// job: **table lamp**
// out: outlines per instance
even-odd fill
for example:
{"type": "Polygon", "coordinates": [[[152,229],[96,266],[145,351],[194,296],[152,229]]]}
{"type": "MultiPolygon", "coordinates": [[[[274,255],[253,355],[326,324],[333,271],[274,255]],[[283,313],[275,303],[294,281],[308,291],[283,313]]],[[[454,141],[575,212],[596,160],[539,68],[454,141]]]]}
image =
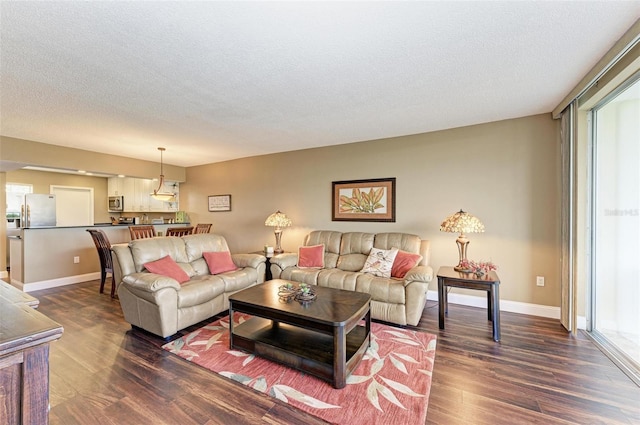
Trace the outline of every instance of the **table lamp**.
{"type": "Polygon", "coordinates": [[[282,228],[291,226],[292,222],[285,214],[278,210],[278,211],[272,214],[266,219],[265,224],[267,226],[275,227],[274,233],[276,240],[276,246],[274,250],[275,254],[284,252],[281,246],[281,238],[283,230],[282,228]]]}
{"type": "Polygon", "coordinates": [[[470,272],[467,259],[467,249],[469,242],[464,233],[480,233],[484,232],[484,226],[479,219],[461,210],[446,218],[441,224],[440,227],[440,231],[455,233],[460,233],[456,241],[458,247],[459,257],[459,261],[458,265],[454,267],[454,270],[462,272],[470,272]]]}

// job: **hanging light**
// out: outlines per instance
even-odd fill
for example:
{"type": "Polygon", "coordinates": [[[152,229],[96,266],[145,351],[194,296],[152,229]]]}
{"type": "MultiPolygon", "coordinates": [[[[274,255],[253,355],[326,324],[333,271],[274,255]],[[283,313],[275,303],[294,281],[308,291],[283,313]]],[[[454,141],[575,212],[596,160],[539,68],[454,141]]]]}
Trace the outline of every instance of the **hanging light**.
{"type": "Polygon", "coordinates": [[[169,192],[160,192],[163,188],[164,183],[163,162],[163,153],[166,149],[163,147],[157,147],[161,155],[161,166],[159,184],[158,188],[150,195],[157,200],[167,202],[173,202],[175,199],[175,193],[169,192]]]}

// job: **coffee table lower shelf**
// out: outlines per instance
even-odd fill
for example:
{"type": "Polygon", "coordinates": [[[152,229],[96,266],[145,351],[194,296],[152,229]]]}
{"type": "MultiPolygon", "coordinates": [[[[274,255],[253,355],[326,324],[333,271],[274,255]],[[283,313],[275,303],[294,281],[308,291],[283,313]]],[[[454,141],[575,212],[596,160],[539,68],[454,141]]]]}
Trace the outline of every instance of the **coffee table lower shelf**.
{"type": "Polygon", "coordinates": [[[334,336],[328,334],[258,317],[253,317],[244,323],[234,326],[231,341],[231,348],[242,350],[305,372],[332,383],[336,387],[335,382],[344,382],[346,378],[360,362],[369,345],[370,336],[364,326],[355,326],[346,336],[346,355],[345,376],[341,377],[334,376],[334,336]]]}

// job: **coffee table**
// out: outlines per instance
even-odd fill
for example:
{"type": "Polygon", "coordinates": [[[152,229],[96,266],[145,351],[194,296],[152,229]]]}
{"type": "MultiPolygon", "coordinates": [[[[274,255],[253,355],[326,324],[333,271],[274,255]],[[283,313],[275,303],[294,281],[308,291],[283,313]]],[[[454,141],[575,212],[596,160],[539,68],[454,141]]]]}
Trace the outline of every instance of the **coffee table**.
{"type": "Polygon", "coordinates": [[[287,302],[280,299],[278,295],[278,288],[286,283],[299,284],[284,280],[276,279],[239,291],[229,297],[229,313],[231,319],[235,311],[255,316],[240,325],[234,326],[230,319],[230,349],[240,349],[305,372],[327,381],[336,389],[345,388],[346,379],[359,363],[370,344],[370,295],[365,293],[313,286],[318,297],[313,301],[304,304],[294,300],[287,302]],[[364,320],[364,326],[359,324],[364,320]]]}

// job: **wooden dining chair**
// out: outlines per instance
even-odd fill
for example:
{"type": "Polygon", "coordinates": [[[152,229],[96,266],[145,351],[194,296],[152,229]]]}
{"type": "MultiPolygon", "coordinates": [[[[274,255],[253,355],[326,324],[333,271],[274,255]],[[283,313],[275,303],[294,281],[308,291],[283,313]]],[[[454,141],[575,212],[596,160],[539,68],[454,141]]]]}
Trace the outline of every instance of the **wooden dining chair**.
{"type": "Polygon", "coordinates": [[[190,227],[168,228],[166,232],[166,236],[179,236],[179,237],[192,234],[195,227],[191,226],[190,227]]]}
{"type": "Polygon", "coordinates": [[[210,223],[201,223],[196,225],[194,230],[193,232],[194,234],[209,233],[212,226],[212,224],[210,223]]]}
{"type": "Polygon", "coordinates": [[[153,225],[142,225],[140,226],[129,226],[131,240],[142,239],[147,238],[151,238],[156,236],[156,232],[153,225]]]}
{"type": "Polygon", "coordinates": [[[107,272],[111,274],[112,281],[111,290],[111,298],[115,298],[115,286],[116,288],[115,278],[113,272],[113,266],[111,249],[111,245],[105,233],[101,230],[91,229],[87,229],[91,236],[97,249],[99,257],[101,270],[101,280],[99,293],[103,293],[107,275],[107,272]]]}

